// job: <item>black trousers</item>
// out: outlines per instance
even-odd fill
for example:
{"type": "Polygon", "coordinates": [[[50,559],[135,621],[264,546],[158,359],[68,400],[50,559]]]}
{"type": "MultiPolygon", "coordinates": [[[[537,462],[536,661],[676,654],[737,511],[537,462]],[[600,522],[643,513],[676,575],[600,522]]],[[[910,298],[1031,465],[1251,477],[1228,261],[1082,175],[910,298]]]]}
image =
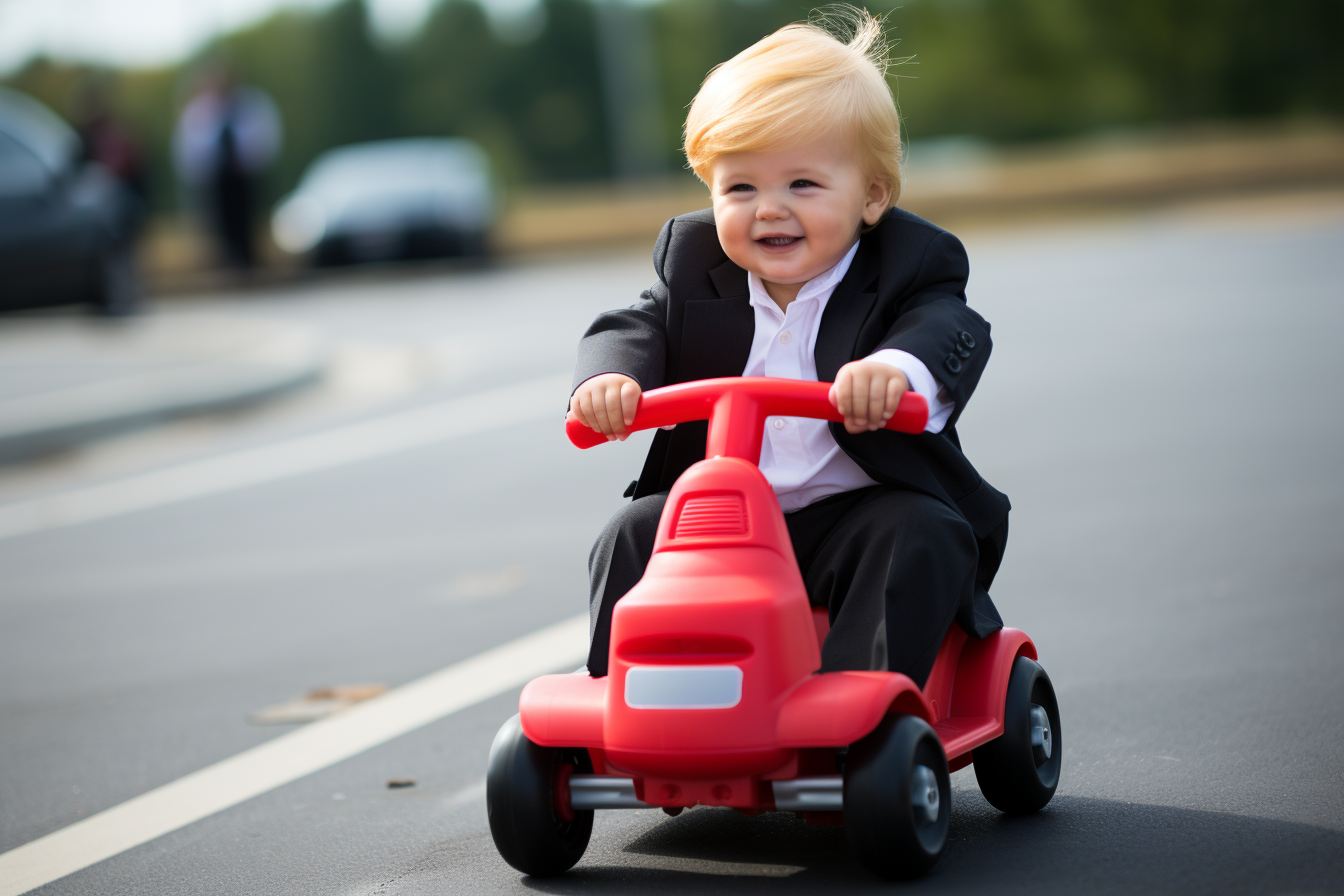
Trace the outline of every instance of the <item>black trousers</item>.
{"type": "MultiPolygon", "coordinates": [[[[932,667],[942,640],[960,605],[973,593],[978,554],[971,526],[952,508],[922,493],[879,485],[834,495],[784,516],[811,605],[828,609],[831,629],[822,650],[821,671],[884,670],[903,672],[922,687],[932,667]]],[[[612,611],[617,601],[639,581],[649,560],[667,491],[633,500],[612,517],[590,553],[590,675],[607,674],[612,611]]]]}

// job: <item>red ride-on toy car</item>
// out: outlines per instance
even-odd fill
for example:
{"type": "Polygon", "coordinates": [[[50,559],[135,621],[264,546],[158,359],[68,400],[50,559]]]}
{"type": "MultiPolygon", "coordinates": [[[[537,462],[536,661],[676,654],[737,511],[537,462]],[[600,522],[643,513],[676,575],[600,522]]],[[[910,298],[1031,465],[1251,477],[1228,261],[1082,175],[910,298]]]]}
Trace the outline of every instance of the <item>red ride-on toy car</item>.
{"type": "MultiPolygon", "coordinates": [[[[765,378],[722,378],[653,389],[642,396],[632,430],[709,419],[706,459],[688,468],[670,491],[644,578],[614,607],[607,677],[579,673],[542,676],[526,685],[518,714],[503,725],[491,748],[487,780],[488,819],[497,848],[511,866],[535,876],[563,873],[580,859],[590,838],[595,809],[660,807],[672,814],[696,804],[731,807],[742,812],[792,811],[813,822],[842,823],[861,862],[880,877],[915,877],[936,863],[948,840],[951,772],[974,762],[978,782],[988,802],[1008,813],[1033,813],[1052,799],[1061,767],[1060,721],[1054,692],[1027,634],[1007,627],[983,640],[972,640],[953,624],[923,690],[902,674],[864,671],[817,672],[828,625],[825,612],[810,608],[778,500],[757,467],[765,418],[771,415],[841,420],[827,398],[830,384],[765,378]]],[[[908,392],[887,428],[916,434],[924,429],[928,408],[922,397],[908,392]]],[[[567,435],[582,449],[606,440],[571,418],[567,435]]]]}

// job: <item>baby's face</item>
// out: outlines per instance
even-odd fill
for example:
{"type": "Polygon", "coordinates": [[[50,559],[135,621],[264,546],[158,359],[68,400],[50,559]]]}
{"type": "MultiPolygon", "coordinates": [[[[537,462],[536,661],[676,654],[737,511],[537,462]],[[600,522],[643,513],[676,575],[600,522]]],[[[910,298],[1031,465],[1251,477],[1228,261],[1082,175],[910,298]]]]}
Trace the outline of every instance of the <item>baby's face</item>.
{"type": "Polygon", "coordinates": [[[779,151],[731,153],[718,157],[711,168],[711,187],[717,232],[721,245],[731,260],[762,278],[768,290],[777,284],[795,296],[799,287],[837,264],[857,238],[863,223],[875,224],[886,210],[891,190],[865,175],[844,140],[825,138],[808,144],[779,151]]]}

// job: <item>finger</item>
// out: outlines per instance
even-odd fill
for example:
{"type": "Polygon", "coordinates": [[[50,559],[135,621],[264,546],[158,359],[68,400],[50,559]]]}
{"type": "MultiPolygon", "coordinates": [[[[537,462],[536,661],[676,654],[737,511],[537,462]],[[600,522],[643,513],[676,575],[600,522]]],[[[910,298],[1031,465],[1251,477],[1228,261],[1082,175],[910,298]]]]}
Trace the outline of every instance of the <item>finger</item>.
{"type": "Polygon", "coordinates": [[[885,403],[887,388],[890,378],[875,375],[871,380],[867,398],[868,404],[867,414],[868,418],[868,429],[872,431],[880,428],[885,421],[883,416],[885,408],[885,403]]]}
{"type": "Polygon", "coordinates": [[[606,436],[610,439],[614,437],[610,421],[607,416],[604,390],[595,389],[590,397],[591,403],[591,416],[595,424],[592,428],[606,436]]]}
{"type": "Polygon", "coordinates": [[[871,385],[871,378],[868,373],[861,368],[853,373],[852,407],[851,411],[852,421],[861,431],[867,427],[869,418],[868,412],[869,402],[869,393],[871,385]]]}
{"type": "Polygon", "coordinates": [[[626,429],[623,412],[621,396],[621,385],[612,382],[605,391],[606,412],[612,428],[613,433],[619,437],[623,437],[626,433],[626,429]]]}
{"type": "Polygon", "coordinates": [[[640,387],[631,380],[622,384],[620,392],[623,416],[627,428],[633,424],[641,393],[640,387]]]}
{"type": "Polygon", "coordinates": [[[585,418],[580,405],[580,395],[577,390],[571,397],[570,406],[570,414],[586,426],[589,426],[585,418]]]}
{"type": "Polygon", "coordinates": [[[902,396],[907,389],[903,385],[900,379],[893,377],[887,384],[883,417],[883,425],[893,417],[899,405],[902,396]]]}
{"type": "Polygon", "coordinates": [[[595,415],[591,390],[585,389],[580,392],[579,399],[580,415],[587,427],[596,432],[601,432],[600,426],[595,415]]]}
{"type": "Polygon", "coordinates": [[[837,394],[836,408],[848,422],[851,415],[852,383],[852,372],[842,368],[838,375],[833,387],[837,394]]]}

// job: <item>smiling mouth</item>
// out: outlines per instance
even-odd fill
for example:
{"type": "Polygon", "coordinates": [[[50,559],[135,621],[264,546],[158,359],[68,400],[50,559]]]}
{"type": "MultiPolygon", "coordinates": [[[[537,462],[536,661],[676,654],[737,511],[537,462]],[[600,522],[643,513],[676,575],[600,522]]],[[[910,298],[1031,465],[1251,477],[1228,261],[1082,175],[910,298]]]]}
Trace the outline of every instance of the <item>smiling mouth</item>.
{"type": "Polygon", "coordinates": [[[780,247],[788,246],[800,241],[803,237],[793,236],[766,236],[758,239],[756,242],[771,246],[780,247]]]}

